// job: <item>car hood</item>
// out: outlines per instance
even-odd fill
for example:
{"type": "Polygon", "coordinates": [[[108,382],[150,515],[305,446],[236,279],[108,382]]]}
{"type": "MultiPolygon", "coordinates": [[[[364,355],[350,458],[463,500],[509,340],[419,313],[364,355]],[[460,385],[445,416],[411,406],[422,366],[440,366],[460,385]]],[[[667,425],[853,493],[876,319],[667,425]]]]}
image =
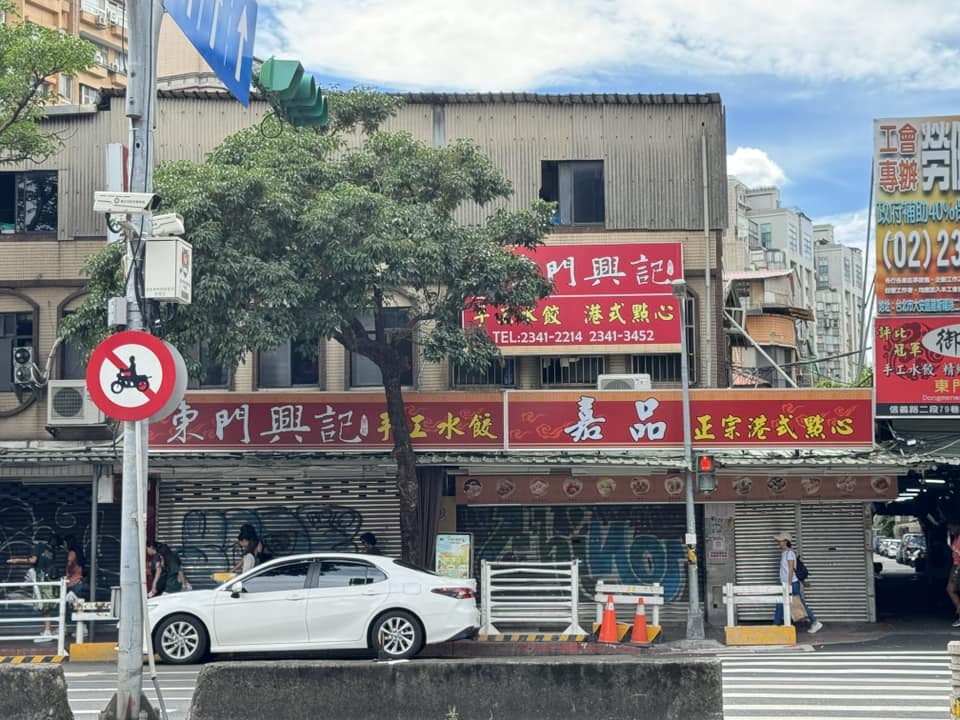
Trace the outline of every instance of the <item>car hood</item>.
{"type": "Polygon", "coordinates": [[[212,606],[215,593],[219,590],[209,589],[207,590],[197,590],[166,594],[148,599],[148,609],[151,621],[175,609],[185,609],[212,606]]]}

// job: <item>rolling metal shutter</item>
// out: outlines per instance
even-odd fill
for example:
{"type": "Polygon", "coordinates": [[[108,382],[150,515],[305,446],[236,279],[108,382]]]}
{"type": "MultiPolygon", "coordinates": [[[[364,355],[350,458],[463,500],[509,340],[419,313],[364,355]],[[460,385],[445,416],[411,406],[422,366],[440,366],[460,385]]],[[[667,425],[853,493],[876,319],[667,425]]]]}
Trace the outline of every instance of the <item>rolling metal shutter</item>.
{"type": "MultiPolygon", "coordinates": [[[[662,623],[682,623],[686,621],[688,591],[686,562],[683,541],[686,525],[684,504],[632,505],[495,506],[457,506],[457,532],[473,533],[474,547],[473,577],[480,579],[481,560],[559,562],[580,559],[581,623],[587,628],[595,619],[593,593],[598,579],[634,584],[659,582],[664,585],[665,604],[661,613],[662,623]]],[[[620,606],[618,612],[621,621],[633,623],[634,610],[620,606]]],[[[698,537],[702,541],[703,509],[697,506],[698,537]]],[[[701,589],[705,583],[705,563],[699,564],[701,589]]]]}
{"type": "MultiPolygon", "coordinates": [[[[62,536],[73,535],[81,542],[87,561],[85,572],[89,583],[91,539],[91,483],[76,483],[45,482],[41,483],[0,483],[0,581],[22,582],[25,567],[5,564],[6,558],[12,556],[26,556],[32,553],[34,539],[42,532],[51,532],[62,536]]],[[[110,587],[119,584],[120,546],[120,504],[98,504],[97,579],[97,598],[104,601],[110,599],[110,587]]],[[[56,548],[55,562],[59,568],[66,562],[62,548],[56,548]]]]}
{"type": "MultiPolygon", "coordinates": [[[[790,532],[795,538],[794,546],[810,571],[809,586],[804,589],[804,595],[819,620],[827,621],[862,622],[875,620],[871,559],[867,551],[866,530],[869,526],[869,508],[863,503],[818,503],[808,505],[793,503],[789,504],[738,504],[736,508],[735,537],[736,545],[736,583],[741,584],[769,584],[778,582],[780,552],[772,535],[781,531],[790,532]]],[[[757,621],[770,620],[773,616],[773,606],[745,606],[738,606],[738,620],[757,621]]]]}
{"type": "Polygon", "coordinates": [[[158,482],[157,517],[157,539],[168,544],[180,555],[186,575],[195,588],[214,586],[211,573],[228,570],[241,556],[234,543],[239,527],[246,522],[252,524],[276,555],[322,550],[341,550],[351,552],[359,549],[358,535],[369,530],[377,536],[378,544],[387,555],[400,556],[399,501],[394,477],[332,478],[271,476],[268,467],[258,472],[252,469],[249,477],[211,477],[161,477],[158,482]]]}

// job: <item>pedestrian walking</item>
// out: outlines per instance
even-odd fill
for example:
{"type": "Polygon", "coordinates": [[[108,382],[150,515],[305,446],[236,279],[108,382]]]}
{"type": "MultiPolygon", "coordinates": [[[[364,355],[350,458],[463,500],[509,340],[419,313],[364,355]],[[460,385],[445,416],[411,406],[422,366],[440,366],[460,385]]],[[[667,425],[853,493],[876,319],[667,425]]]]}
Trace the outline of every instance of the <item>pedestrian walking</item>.
{"type": "Polygon", "coordinates": [[[235,573],[248,571],[258,564],[257,554],[258,550],[261,546],[259,537],[254,527],[250,524],[245,523],[241,527],[238,533],[237,542],[241,549],[242,553],[242,557],[233,567],[231,571],[235,573]]]}
{"type": "Polygon", "coordinates": [[[41,601],[54,598],[56,594],[56,588],[49,586],[40,586],[35,584],[54,580],[56,573],[54,564],[55,552],[52,540],[54,539],[50,534],[45,533],[38,536],[35,540],[31,555],[27,556],[7,558],[7,564],[14,565],[30,565],[25,574],[25,581],[33,584],[34,606],[37,611],[44,619],[44,626],[41,635],[33,640],[38,643],[50,642],[56,639],[51,629],[52,604],[41,601]]]}
{"type": "Polygon", "coordinates": [[[373,555],[384,555],[383,551],[378,547],[376,536],[370,532],[365,532],[360,535],[360,539],[362,547],[362,553],[373,555]]]}
{"type": "Polygon", "coordinates": [[[946,587],[946,591],[956,611],[956,617],[952,625],[954,627],[960,627],[960,582],[960,524],[954,523],[950,523],[947,527],[947,541],[951,550],[952,558],[952,564],[946,587]]]}
{"type": "Polygon", "coordinates": [[[83,598],[86,593],[86,586],[84,581],[85,559],[82,548],[73,535],[66,535],[61,540],[60,544],[66,555],[65,572],[67,591],[66,600],[72,606],[79,599],[83,598]]]}
{"type": "MultiPolygon", "coordinates": [[[[780,561],[779,577],[781,584],[785,583],[790,585],[792,595],[799,597],[810,624],[808,632],[815,633],[824,627],[821,622],[817,620],[814,613],[805,600],[802,593],[802,585],[795,572],[797,560],[796,552],[792,549],[793,541],[791,534],[786,532],[782,532],[773,536],[778,543],[781,552],[780,561]]],[[[778,625],[783,624],[783,604],[776,604],[774,623],[778,625]]]]}
{"type": "Polygon", "coordinates": [[[153,559],[154,567],[150,591],[148,593],[148,597],[154,597],[166,593],[178,592],[187,589],[192,589],[186,579],[184,574],[179,556],[167,545],[153,540],[147,542],[147,553],[153,559]]]}

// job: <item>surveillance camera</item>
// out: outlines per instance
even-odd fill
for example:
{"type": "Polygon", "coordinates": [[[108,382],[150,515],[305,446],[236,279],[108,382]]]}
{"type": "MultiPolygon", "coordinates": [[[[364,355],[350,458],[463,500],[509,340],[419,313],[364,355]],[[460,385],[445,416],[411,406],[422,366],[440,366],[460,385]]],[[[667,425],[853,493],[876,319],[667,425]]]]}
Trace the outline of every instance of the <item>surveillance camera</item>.
{"type": "Polygon", "coordinates": [[[95,192],[94,212],[116,214],[129,214],[138,215],[151,214],[159,205],[161,200],[160,196],[152,193],[95,192]]]}
{"type": "Polygon", "coordinates": [[[156,237],[171,236],[178,236],[184,233],[183,219],[181,215],[176,213],[166,213],[168,214],[154,215],[151,220],[152,236],[156,237]]]}

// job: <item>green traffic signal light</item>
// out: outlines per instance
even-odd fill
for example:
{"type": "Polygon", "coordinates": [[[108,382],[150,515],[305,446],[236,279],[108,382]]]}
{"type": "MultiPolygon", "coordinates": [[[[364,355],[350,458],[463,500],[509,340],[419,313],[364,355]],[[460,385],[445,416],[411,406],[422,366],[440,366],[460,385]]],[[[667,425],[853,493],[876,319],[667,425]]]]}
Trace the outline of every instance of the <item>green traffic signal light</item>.
{"type": "Polygon", "coordinates": [[[300,62],[293,60],[278,60],[271,57],[261,65],[258,81],[259,87],[265,92],[275,111],[295,126],[322,126],[328,123],[327,99],[320,90],[314,77],[306,73],[300,62]]]}

